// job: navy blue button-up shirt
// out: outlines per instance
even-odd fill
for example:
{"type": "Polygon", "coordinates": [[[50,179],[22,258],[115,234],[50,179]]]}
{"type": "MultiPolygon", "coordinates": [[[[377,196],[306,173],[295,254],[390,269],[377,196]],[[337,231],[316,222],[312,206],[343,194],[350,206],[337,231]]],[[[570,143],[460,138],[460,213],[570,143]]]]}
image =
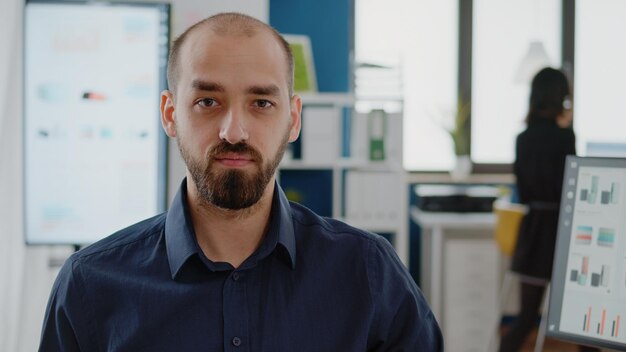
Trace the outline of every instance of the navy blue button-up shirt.
{"type": "Polygon", "coordinates": [[[301,205],[289,202],[278,185],[274,193],[269,228],[259,248],[236,269],[224,262],[213,262],[205,257],[197,243],[187,205],[185,180],[169,211],[125,229],[72,255],[63,266],[53,287],[43,327],[40,351],[248,351],[441,351],[443,343],[439,327],[421,293],[389,243],[380,236],[356,229],[338,221],[320,217],[301,205]]]}

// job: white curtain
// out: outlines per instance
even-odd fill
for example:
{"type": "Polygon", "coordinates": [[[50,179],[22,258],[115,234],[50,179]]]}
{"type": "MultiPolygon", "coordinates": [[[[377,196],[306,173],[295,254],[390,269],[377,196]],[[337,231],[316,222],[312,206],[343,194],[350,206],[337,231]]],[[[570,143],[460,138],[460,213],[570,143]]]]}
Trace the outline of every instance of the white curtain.
{"type": "Polygon", "coordinates": [[[19,343],[20,307],[22,306],[21,295],[23,279],[24,256],[25,250],[21,236],[22,232],[21,159],[21,88],[21,50],[22,0],[4,0],[0,13],[0,49],[0,84],[0,241],[0,312],[0,351],[17,351],[19,343]]]}
{"type": "Polygon", "coordinates": [[[71,248],[64,247],[54,248],[44,246],[36,247],[26,247],[23,238],[23,205],[22,188],[23,184],[22,165],[23,154],[22,145],[22,38],[23,0],[3,0],[0,15],[0,80],[0,351],[28,352],[37,350],[43,315],[52,283],[58,271],[58,266],[49,267],[51,258],[58,263],[63,261],[71,252],[71,248]]]}

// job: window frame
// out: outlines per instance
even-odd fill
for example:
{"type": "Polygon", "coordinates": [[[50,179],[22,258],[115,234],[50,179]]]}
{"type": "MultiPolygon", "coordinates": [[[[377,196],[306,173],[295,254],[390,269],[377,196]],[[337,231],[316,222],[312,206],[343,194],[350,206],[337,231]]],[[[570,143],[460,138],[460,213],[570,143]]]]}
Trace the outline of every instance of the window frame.
{"type": "MultiPolygon", "coordinates": [[[[473,18],[473,0],[459,0],[459,7],[460,11],[459,18],[460,23],[459,28],[459,79],[458,86],[465,98],[472,100],[472,58],[473,36],[472,30],[473,18]]],[[[574,51],[575,35],[574,31],[575,27],[575,0],[562,0],[561,43],[561,66],[572,83],[574,82],[574,51]]],[[[513,169],[513,163],[476,163],[472,161],[473,173],[478,174],[491,174],[512,173],[513,169]]],[[[472,126],[472,117],[470,111],[470,135],[472,126]]]]}

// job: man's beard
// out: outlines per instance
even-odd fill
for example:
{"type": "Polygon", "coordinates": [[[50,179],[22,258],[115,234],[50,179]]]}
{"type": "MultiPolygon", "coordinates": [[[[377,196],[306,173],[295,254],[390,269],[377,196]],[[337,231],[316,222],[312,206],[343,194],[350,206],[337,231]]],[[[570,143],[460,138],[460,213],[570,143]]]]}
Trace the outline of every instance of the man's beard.
{"type": "Polygon", "coordinates": [[[289,130],[283,138],[274,158],[265,163],[261,153],[251,146],[242,142],[235,144],[231,144],[223,140],[209,151],[204,160],[198,160],[193,158],[190,153],[178,138],[177,143],[181,154],[185,162],[198,191],[201,201],[207,205],[213,205],[223,209],[236,210],[248,208],[257,203],[260,199],[279,164],[287,147],[289,135],[289,130]],[[237,169],[221,170],[213,166],[218,155],[229,152],[242,154],[252,158],[257,166],[251,173],[237,169]]]}

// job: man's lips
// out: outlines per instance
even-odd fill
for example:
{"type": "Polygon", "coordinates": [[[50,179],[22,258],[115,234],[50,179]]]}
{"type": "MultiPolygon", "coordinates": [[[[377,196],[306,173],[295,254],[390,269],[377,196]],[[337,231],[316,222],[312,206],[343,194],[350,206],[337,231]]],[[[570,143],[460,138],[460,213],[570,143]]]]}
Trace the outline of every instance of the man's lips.
{"type": "Polygon", "coordinates": [[[248,155],[243,154],[231,153],[226,153],[218,155],[214,159],[219,163],[225,166],[232,167],[241,167],[249,165],[254,163],[254,159],[248,155]]]}

